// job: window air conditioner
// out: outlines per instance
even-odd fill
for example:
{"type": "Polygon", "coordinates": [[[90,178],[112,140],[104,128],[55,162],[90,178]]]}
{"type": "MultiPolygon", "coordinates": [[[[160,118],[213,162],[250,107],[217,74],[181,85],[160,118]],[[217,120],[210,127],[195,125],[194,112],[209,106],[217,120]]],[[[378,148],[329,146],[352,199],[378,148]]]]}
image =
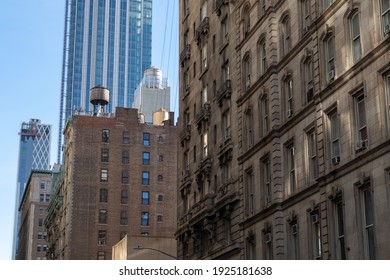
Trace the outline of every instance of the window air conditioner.
{"type": "Polygon", "coordinates": [[[366,148],[367,142],[367,140],[359,140],[356,145],[356,151],[360,151],[366,148]]]}
{"type": "Polygon", "coordinates": [[[328,76],[329,81],[333,81],[335,77],[335,72],[333,69],[329,71],[328,76]]]}
{"type": "Polygon", "coordinates": [[[333,165],[337,165],[340,161],[340,156],[334,156],[333,158],[332,156],[332,161],[333,165]]]}
{"type": "Polygon", "coordinates": [[[390,34],[390,25],[385,25],[384,30],[385,35],[386,35],[390,34]]]}

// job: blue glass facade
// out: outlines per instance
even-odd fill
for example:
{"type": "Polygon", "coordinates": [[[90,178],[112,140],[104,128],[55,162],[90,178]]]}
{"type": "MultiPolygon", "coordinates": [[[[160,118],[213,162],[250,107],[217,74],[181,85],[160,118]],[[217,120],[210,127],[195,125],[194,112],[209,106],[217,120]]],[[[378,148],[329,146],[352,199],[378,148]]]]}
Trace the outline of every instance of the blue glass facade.
{"type": "Polygon", "coordinates": [[[50,170],[50,154],[51,132],[51,125],[41,124],[40,120],[32,119],[28,122],[23,122],[19,133],[20,137],[19,154],[17,181],[16,202],[15,217],[14,230],[13,253],[13,258],[17,258],[18,238],[17,239],[20,221],[19,220],[19,213],[18,209],[24,192],[25,186],[32,170],[50,170]]]}
{"type": "MultiPolygon", "coordinates": [[[[151,67],[152,29],[152,0],[66,0],[66,11],[64,45],[63,85],[61,95],[61,103],[65,107],[60,109],[60,131],[63,130],[66,120],[76,111],[93,111],[89,99],[89,89],[100,84],[110,90],[110,102],[107,110],[112,113],[116,107],[131,107],[134,97],[134,92],[142,78],[144,70],[151,67]]],[[[58,163],[61,156],[62,134],[60,132],[58,144],[58,163]]]]}

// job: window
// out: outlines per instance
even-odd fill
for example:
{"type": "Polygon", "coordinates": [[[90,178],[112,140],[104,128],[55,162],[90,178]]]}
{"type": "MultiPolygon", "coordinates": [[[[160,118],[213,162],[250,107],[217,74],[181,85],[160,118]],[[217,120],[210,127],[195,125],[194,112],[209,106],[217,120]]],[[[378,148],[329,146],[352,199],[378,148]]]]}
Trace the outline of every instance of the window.
{"type": "Polygon", "coordinates": [[[264,74],[266,70],[266,43],[265,38],[263,38],[258,42],[257,49],[257,53],[258,71],[259,71],[258,75],[260,76],[264,74]]]}
{"type": "Polygon", "coordinates": [[[128,221],[127,215],[127,211],[122,210],[120,213],[120,225],[127,225],[128,221]]]}
{"type": "Polygon", "coordinates": [[[314,92],[313,85],[314,84],[313,79],[313,70],[312,61],[311,57],[308,57],[305,62],[304,65],[304,78],[305,86],[304,86],[306,94],[306,102],[310,103],[313,99],[314,92]]]}
{"type": "Polygon", "coordinates": [[[109,162],[109,149],[101,149],[101,162],[109,162]]]}
{"type": "Polygon", "coordinates": [[[230,114],[229,110],[228,110],[223,113],[221,123],[222,121],[221,129],[222,127],[222,132],[223,140],[227,140],[231,135],[230,128],[230,114]]]}
{"type": "Polygon", "coordinates": [[[285,55],[290,51],[291,47],[291,37],[290,20],[289,16],[285,16],[282,22],[282,33],[281,37],[282,41],[282,55],[285,55]]]}
{"type": "Polygon", "coordinates": [[[158,223],[162,223],[163,221],[163,216],[159,214],[158,216],[157,214],[157,221],[158,223]]]}
{"type": "Polygon", "coordinates": [[[158,202],[162,202],[163,201],[163,197],[165,197],[161,194],[158,194],[157,196],[157,200],[158,202]]]}
{"type": "Polygon", "coordinates": [[[158,175],[157,181],[160,182],[164,181],[163,180],[163,175],[158,175]]]}
{"type": "Polygon", "coordinates": [[[98,245],[105,245],[106,243],[106,231],[104,230],[99,230],[98,233],[98,245]]]}
{"type": "Polygon", "coordinates": [[[203,135],[202,133],[202,145],[203,149],[202,150],[202,154],[203,158],[206,158],[208,155],[208,135],[206,131],[203,135]]]}
{"type": "Polygon", "coordinates": [[[264,157],[266,158],[261,159],[261,171],[260,169],[262,181],[263,202],[263,206],[266,206],[270,204],[272,200],[271,180],[271,170],[270,161],[268,156],[264,157]]]}
{"type": "Polygon", "coordinates": [[[288,192],[286,193],[290,194],[294,193],[296,188],[296,184],[295,165],[295,150],[293,144],[291,144],[286,147],[287,157],[287,169],[288,173],[287,178],[288,178],[287,183],[288,192]]]}
{"type": "Polygon", "coordinates": [[[128,202],[128,191],[126,189],[122,189],[124,190],[121,190],[121,204],[127,204],[128,202]]]}
{"type": "Polygon", "coordinates": [[[250,8],[248,4],[243,8],[242,13],[242,19],[243,31],[244,39],[247,36],[250,30],[250,8]]]}
{"type": "Polygon", "coordinates": [[[310,12],[310,0],[303,0],[302,3],[302,22],[303,34],[305,34],[308,30],[309,27],[311,23],[310,12]]]}
{"type": "Polygon", "coordinates": [[[150,173],[146,171],[143,171],[142,174],[142,185],[149,185],[149,183],[150,173]]]}
{"type": "Polygon", "coordinates": [[[40,202],[44,202],[44,194],[40,194],[40,202]]]}
{"type": "Polygon", "coordinates": [[[38,232],[37,237],[38,240],[41,240],[42,238],[42,232],[38,232]]]}
{"type": "Polygon", "coordinates": [[[228,17],[226,17],[222,20],[221,25],[221,40],[223,46],[229,42],[229,32],[228,17]]]}
{"type": "Polygon", "coordinates": [[[109,202],[108,201],[108,190],[103,188],[104,189],[100,189],[100,202],[105,203],[109,202]]]}
{"type": "Polygon", "coordinates": [[[356,146],[357,151],[359,151],[366,148],[368,139],[366,121],[366,117],[365,98],[364,93],[360,93],[355,97],[356,107],[356,112],[357,134],[357,148],[356,146]]]}
{"type": "Polygon", "coordinates": [[[255,209],[255,199],[253,179],[253,175],[252,170],[248,170],[245,175],[245,179],[247,195],[247,213],[249,214],[253,214],[255,209]]]}
{"type": "Polygon", "coordinates": [[[129,182],[129,171],[125,170],[122,171],[121,179],[121,183],[124,184],[128,184],[129,182]]]}
{"type": "Polygon", "coordinates": [[[106,259],[105,254],[105,252],[101,251],[99,251],[97,256],[97,260],[105,260],[106,259]]]}
{"type": "Polygon", "coordinates": [[[201,70],[200,68],[201,73],[205,71],[207,68],[207,45],[204,45],[201,50],[201,70]]]}
{"type": "Polygon", "coordinates": [[[45,202],[49,202],[50,200],[50,194],[46,194],[45,198],[45,202]]]}
{"type": "Polygon", "coordinates": [[[107,143],[109,142],[109,139],[110,133],[108,129],[103,129],[102,132],[102,142],[107,143]]]}
{"type": "Polygon", "coordinates": [[[37,251],[38,253],[41,252],[42,245],[41,247],[41,245],[37,245],[37,251]]]}
{"type": "Polygon", "coordinates": [[[149,205],[149,192],[145,191],[143,191],[142,194],[142,205],[149,205]]]}
{"type": "Polygon", "coordinates": [[[142,164],[145,165],[149,165],[150,163],[150,153],[148,152],[143,152],[143,157],[142,164]]]}
{"type": "Polygon", "coordinates": [[[256,242],[255,235],[251,234],[246,239],[246,250],[247,258],[245,259],[252,260],[256,260],[256,242]]]}
{"type": "Polygon", "coordinates": [[[321,237],[320,222],[320,218],[318,210],[314,210],[316,211],[311,212],[310,216],[311,222],[311,241],[312,255],[313,259],[321,259],[322,255],[322,246],[321,237]]]}
{"type": "Polygon", "coordinates": [[[243,64],[243,71],[244,75],[243,80],[245,81],[244,85],[245,85],[244,91],[249,89],[251,85],[251,59],[249,54],[247,54],[244,59],[243,64]]]}
{"type": "Polygon", "coordinates": [[[266,136],[269,131],[269,110],[268,97],[265,93],[259,100],[259,114],[260,118],[259,121],[260,129],[259,127],[260,137],[262,137],[266,136]]]}
{"type": "Polygon", "coordinates": [[[361,215],[362,223],[363,237],[364,259],[375,259],[375,245],[374,234],[375,236],[374,229],[374,219],[372,191],[371,187],[368,181],[360,190],[360,201],[361,215]]]}
{"type": "Polygon", "coordinates": [[[207,90],[207,86],[205,86],[202,91],[202,105],[206,104],[207,102],[208,104],[208,97],[207,90]]]}
{"type": "Polygon", "coordinates": [[[43,226],[43,219],[41,218],[39,218],[38,222],[38,226],[41,227],[43,226]]]}
{"type": "Polygon", "coordinates": [[[160,144],[164,143],[164,137],[160,135],[159,137],[158,135],[157,142],[160,144]]]}
{"type": "Polygon", "coordinates": [[[381,0],[381,11],[382,17],[383,31],[387,36],[390,32],[390,1],[388,0],[381,0]]]}
{"type": "Polygon", "coordinates": [[[123,150],[122,153],[122,163],[125,164],[129,164],[129,151],[127,150],[123,150]]]}
{"type": "Polygon", "coordinates": [[[245,124],[246,144],[246,148],[250,148],[253,145],[254,141],[253,132],[254,134],[253,127],[253,115],[252,110],[251,108],[247,108],[245,112],[245,124]]]}
{"type": "Polygon", "coordinates": [[[40,189],[45,189],[45,182],[44,181],[40,181],[40,189]]]}
{"type": "Polygon", "coordinates": [[[100,210],[99,211],[99,223],[102,224],[106,224],[107,222],[107,210],[102,209],[100,210]]]}
{"type": "Polygon", "coordinates": [[[141,217],[141,226],[148,226],[149,224],[149,212],[142,212],[141,217]]]}
{"type": "Polygon", "coordinates": [[[161,162],[165,161],[164,160],[164,156],[163,155],[159,155],[158,161],[161,162]]]}
{"type": "Polygon", "coordinates": [[[263,236],[264,246],[264,259],[267,260],[271,260],[273,259],[272,240],[272,235],[270,230],[266,230],[268,231],[265,231],[263,236]]]}
{"type": "Polygon", "coordinates": [[[106,169],[101,169],[100,178],[100,182],[108,182],[108,170],[106,169]]]}
{"type": "Polygon", "coordinates": [[[298,224],[296,218],[289,223],[289,249],[288,251],[289,255],[289,259],[293,260],[297,260],[300,259],[299,256],[299,248],[298,229],[298,224]]]}
{"type": "Polygon", "coordinates": [[[285,95],[285,104],[286,116],[287,118],[291,118],[293,114],[293,83],[291,75],[289,75],[285,81],[284,83],[285,95]]]}
{"type": "Polygon", "coordinates": [[[352,48],[353,58],[354,62],[355,62],[360,59],[362,54],[361,47],[360,28],[359,14],[357,12],[351,17],[350,22],[351,34],[352,48]]]}
{"type": "Polygon", "coordinates": [[[150,146],[150,134],[148,133],[143,133],[143,145],[146,146],[150,146]]]}
{"type": "Polygon", "coordinates": [[[340,153],[339,126],[339,119],[337,111],[337,109],[331,111],[328,116],[330,127],[330,138],[329,140],[332,164],[338,164],[340,161],[340,153]]]}
{"type": "Polygon", "coordinates": [[[308,157],[309,173],[309,177],[311,181],[316,179],[318,177],[317,156],[316,134],[316,133],[315,129],[310,129],[312,130],[308,131],[306,135],[307,139],[307,149],[308,157]]]}
{"type": "Polygon", "coordinates": [[[341,195],[340,195],[336,197],[337,198],[333,201],[334,221],[334,227],[335,241],[336,255],[336,259],[340,259],[345,260],[346,258],[345,235],[344,230],[344,218],[343,203],[341,195]]]}
{"type": "Polygon", "coordinates": [[[123,136],[122,140],[123,144],[128,144],[130,143],[129,138],[129,131],[123,131],[123,135],[121,136],[123,136]]]}
{"type": "Polygon", "coordinates": [[[334,50],[334,39],[333,34],[330,34],[325,43],[325,49],[326,65],[326,69],[327,77],[326,78],[328,82],[333,81],[335,77],[335,73],[334,50]]]}

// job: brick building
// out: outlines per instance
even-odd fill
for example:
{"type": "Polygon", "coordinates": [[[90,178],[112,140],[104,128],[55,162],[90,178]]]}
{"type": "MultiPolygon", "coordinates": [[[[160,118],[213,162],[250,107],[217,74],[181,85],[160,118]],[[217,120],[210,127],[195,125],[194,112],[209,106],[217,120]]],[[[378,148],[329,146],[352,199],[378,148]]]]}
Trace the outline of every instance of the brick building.
{"type": "Polygon", "coordinates": [[[390,112],[388,107],[390,96],[390,1],[305,0],[293,1],[277,0],[195,1],[181,0],[180,5],[180,60],[181,68],[178,172],[180,176],[178,199],[178,256],[189,259],[390,259],[390,243],[388,239],[390,212],[390,112]]]}
{"type": "Polygon", "coordinates": [[[176,229],[176,209],[171,205],[176,205],[176,153],[171,152],[177,150],[176,129],[173,122],[173,112],[162,125],[153,125],[142,123],[136,109],[117,108],[115,115],[103,114],[97,116],[75,115],[68,121],[65,131],[66,144],[64,148],[62,169],[53,188],[53,198],[50,205],[47,219],[49,248],[48,255],[50,259],[112,259],[112,246],[117,243],[126,235],[133,237],[151,236],[156,237],[173,237],[176,229]]]}

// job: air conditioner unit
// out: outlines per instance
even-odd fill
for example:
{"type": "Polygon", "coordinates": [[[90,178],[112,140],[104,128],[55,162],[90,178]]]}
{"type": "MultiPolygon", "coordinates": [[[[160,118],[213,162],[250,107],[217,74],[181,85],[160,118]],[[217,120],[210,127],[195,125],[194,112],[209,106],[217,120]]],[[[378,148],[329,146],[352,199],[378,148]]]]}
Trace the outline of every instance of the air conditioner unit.
{"type": "Polygon", "coordinates": [[[319,215],[318,214],[314,214],[311,216],[312,222],[314,224],[319,222],[319,215]]]}
{"type": "Polygon", "coordinates": [[[333,158],[332,156],[332,161],[333,165],[335,165],[339,164],[340,160],[340,156],[334,156],[333,158]]]}
{"type": "Polygon", "coordinates": [[[386,35],[390,34],[390,25],[385,25],[384,30],[385,35],[386,35]]]}
{"type": "Polygon", "coordinates": [[[356,150],[359,151],[360,151],[366,148],[367,144],[367,140],[359,140],[356,145],[356,150]]]}
{"type": "Polygon", "coordinates": [[[290,109],[288,110],[287,111],[287,117],[290,118],[292,117],[293,113],[294,112],[290,109]]]}
{"type": "Polygon", "coordinates": [[[298,225],[297,224],[293,224],[291,228],[292,234],[294,235],[298,233],[298,225]]]}
{"type": "Polygon", "coordinates": [[[270,243],[272,239],[271,238],[271,233],[266,233],[265,236],[265,241],[266,243],[270,243]]]}
{"type": "Polygon", "coordinates": [[[335,72],[333,69],[329,71],[328,76],[329,81],[333,81],[335,77],[335,72]]]}
{"type": "Polygon", "coordinates": [[[304,26],[303,29],[303,34],[306,34],[308,32],[309,28],[308,26],[304,26]]]}

